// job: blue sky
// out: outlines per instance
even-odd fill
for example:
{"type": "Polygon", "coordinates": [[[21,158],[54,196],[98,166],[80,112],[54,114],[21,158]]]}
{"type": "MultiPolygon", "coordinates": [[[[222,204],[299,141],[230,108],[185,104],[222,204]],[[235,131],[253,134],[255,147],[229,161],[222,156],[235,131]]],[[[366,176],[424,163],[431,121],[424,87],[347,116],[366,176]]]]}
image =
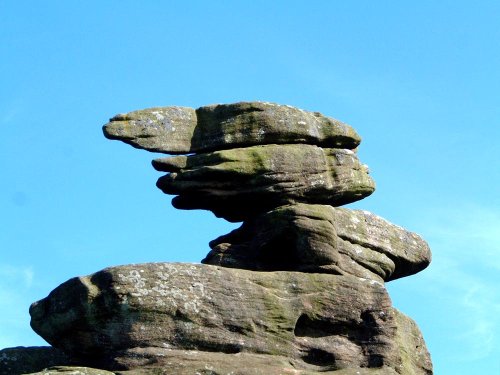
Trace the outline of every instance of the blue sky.
{"type": "Polygon", "coordinates": [[[378,190],[369,198],[350,206],[369,210],[426,238],[433,251],[433,263],[425,272],[387,284],[395,306],[418,322],[432,355],[436,374],[483,374],[500,372],[500,293],[499,289],[500,251],[500,165],[497,146],[500,135],[500,2],[492,1],[88,1],[0,1],[0,165],[2,176],[0,191],[0,347],[44,345],[29,327],[28,307],[70,277],[88,274],[112,265],[153,261],[200,261],[208,251],[208,241],[236,227],[204,211],[177,211],[154,185],[159,175],[149,164],[155,155],[102,137],[101,126],[114,114],[155,106],[172,105],[192,106],[248,100],[269,101],[321,112],[353,125],[363,138],[359,152],[360,160],[369,165],[378,190]]]}

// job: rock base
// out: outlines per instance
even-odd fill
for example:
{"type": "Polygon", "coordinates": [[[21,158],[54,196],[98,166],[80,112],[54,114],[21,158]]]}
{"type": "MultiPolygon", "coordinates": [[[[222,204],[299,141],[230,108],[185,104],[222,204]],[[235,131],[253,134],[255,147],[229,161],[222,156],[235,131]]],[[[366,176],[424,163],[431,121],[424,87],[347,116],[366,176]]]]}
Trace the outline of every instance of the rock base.
{"type": "Polygon", "coordinates": [[[401,374],[432,374],[430,359],[423,340],[415,324],[393,308],[384,285],[376,281],[351,276],[292,272],[259,272],[196,264],[168,263],[150,263],[109,268],[89,276],[71,279],[57,288],[47,298],[31,305],[32,328],[54,346],[69,354],[77,363],[112,371],[156,368],[167,373],[186,373],[203,365],[209,373],[230,373],[235,370],[248,375],[257,366],[263,366],[259,373],[273,374],[284,373],[285,368],[295,371],[290,373],[335,371],[353,368],[391,369],[401,374]]]}

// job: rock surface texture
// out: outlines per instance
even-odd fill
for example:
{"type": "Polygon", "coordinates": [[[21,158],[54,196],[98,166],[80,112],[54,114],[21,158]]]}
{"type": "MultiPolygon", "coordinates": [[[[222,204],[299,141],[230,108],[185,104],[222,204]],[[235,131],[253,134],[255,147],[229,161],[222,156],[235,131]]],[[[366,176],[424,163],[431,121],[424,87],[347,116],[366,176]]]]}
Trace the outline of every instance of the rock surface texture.
{"type": "Polygon", "coordinates": [[[107,138],[121,140],[135,147],[151,151],[172,154],[181,154],[197,152],[203,152],[265,144],[310,144],[337,148],[354,149],[360,144],[360,138],[353,128],[339,121],[315,112],[310,112],[289,106],[260,102],[242,102],[233,104],[204,106],[196,109],[184,107],[166,107],[154,108],[116,115],[104,128],[104,133],[107,138]]]}
{"type": "Polygon", "coordinates": [[[302,202],[337,205],[353,202],[371,194],[375,187],[366,166],[360,164],[354,152],[346,149],[327,149],[311,145],[263,145],[188,156],[180,156],[153,160],[153,166],[158,170],[170,173],[159,179],[157,185],[164,193],[177,195],[172,202],[176,208],[189,209],[197,208],[210,210],[219,217],[223,217],[231,221],[241,221],[285,204],[302,202]]]}
{"type": "MultiPolygon", "coordinates": [[[[220,356],[229,355],[272,360],[273,356],[285,358],[298,370],[323,372],[352,367],[377,368],[385,366],[399,370],[419,369],[407,359],[427,356],[418,331],[405,334],[412,322],[394,310],[384,285],[378,282],[348,275],[336,276],[326,274],[291,272],[259,272],[204,265],[165,263],[149,263],[109,268],[89,276],[71,279],[54,290],[47,298],[32,305],[30,310],[33,328],[54,346],[61,349],[72,357],[95,366],[112,363],[114,368],[131,368],[147,365],[153,358],[167,368],[172,357],[188,351],[191,357],[217,364],[220,356]]],[[[423,373],[428,368],[420,368],[423,373]]]]}
{"type": "Polygon", "coordinates": [[[387,281],[414,274],[428,266],[430,259],[430,248],[419,236],[389,222],[367,211],[352,210],[324,205],[294,204],[277,208],[244,223],[241,227],[226,235],[219,237],[210,243],[212,250],[202,262],[229,267],[268,271],[283,270],[293,270],[307,272],[328,273],[340,275],[349,274],[378,281],[387,281]]]}
{"type": "MultiPolygon", "coordinates": [[[[258,102],[244,102],[235,104],[206,106],[196,109],[181,107],[152,108],[115,116],[104,127],[104,135],[146,150],[177,155],[153,160],[154,169],[166,173],[156,184],[164,193],[174,195],[173,204],[178,209],[208,209],[217,216],[233,222],[242,222],[241,227],[212,241],[203,264],[149,263],[108,268],[88,276],[73,278],[30,307],[32,328],[53,346],[44,350],[61,357],[17,371],[9,364],[12,373],[61,374],[65,373],[86,374],[217,374],[390,374],[409,375],[432,374],[432,364],[421,333],[413,321],[392,307],[384,282],[411,275],[423,270],[431,260],[430,250],[422,238],[367,211],[352,210],[338,206],[365,198],[376,189],[367,167],[358,160],[356,153],[361,138],[350,126],[332,118],[288,106],[258,102]]],[[[28,349],[12,348],[9,355],[24,355],[28,349]]]]}

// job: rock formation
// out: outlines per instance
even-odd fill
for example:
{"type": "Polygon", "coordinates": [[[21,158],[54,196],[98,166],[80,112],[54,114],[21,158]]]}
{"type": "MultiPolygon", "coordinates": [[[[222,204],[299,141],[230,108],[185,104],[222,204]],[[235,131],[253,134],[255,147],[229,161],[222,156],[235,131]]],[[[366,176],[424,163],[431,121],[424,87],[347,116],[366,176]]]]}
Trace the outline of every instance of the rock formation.
{"type": "MultiPolygon", "coordinates": [[[[367,167],[358,160],[355,151],[361,139],[350,126],[321,114],[269,103],[252,102],[208,106],[195,109],[180,107],[153,108],[115,116],[104,127],[104,135],[146,150],[179,155],[153,160],[154,169],[166,173],[156,184],[164,193],[175,195],[172,204],[179,209],[205,209],[226,220],[242,223],[241,227],[212,241],[209,252],[201,264],[149,263],[108,268],[85,277],[73,278],[30,307],[32,328],[51,344],[62,363],[47,362],[47,366],[54,365],[78,366],[90,374],[95,368],[122,374],[312,374],[316,373],[355,374],[432,374],[432,365],[422,337],[415,323],[392,307],[384,282],[415,274],[430,263],[430,249],[421,237],[368,212],[338,207],[370,195],[376,189],[367,167]]],[[[75,367],[56,367],[43,374],[62,373],[75,367]]],[[[0,361],[5,360],[8,356],[0,351],[0,361]]]]}

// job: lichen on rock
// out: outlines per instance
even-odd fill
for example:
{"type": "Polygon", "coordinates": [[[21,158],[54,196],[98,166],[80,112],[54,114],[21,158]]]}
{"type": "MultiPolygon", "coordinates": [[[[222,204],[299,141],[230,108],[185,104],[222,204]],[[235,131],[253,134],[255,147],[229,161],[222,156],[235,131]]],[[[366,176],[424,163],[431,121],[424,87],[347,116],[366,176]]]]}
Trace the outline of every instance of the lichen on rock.
{"type": "Polygon", "coordinates": [[[310,112],[289,106],[263,102],[238,102],[240,103],[210,105],[194,109],[186,107],[157,107],[114,116],[103,128],[106,138],[123,141],[135,147],[151,151],[172,154],[203,152],[265,144],[284,144],[297,143],[317,145],[328,147],[355,149],[360,142],[360,138],[353,128],[339,121],[322,115],[316,112],[310,112]]]}
{"type": "MultiPolygon", "coordinates": [[[[394,318],[395,313],[383,284],[352,276],[336,276],[324,274],[293,272],[257,272],[205,265],[162,263],[150,263],[109,268],[87,277],[74,278],[56,289],[45,299],[34,304],[31,309],[33,328],[50,342],[73,356],[92,364],[109,363],[118,360],[123,367],[131,368],[137,359],[127,351],[136,348],[151,348],[151,352],[162,351],[168,359],[170,351],[215,352],[231,354],[235,353],[284,357],[292,359],[296,370],[313,371],[330,371],[353,367],[403,367],[400,349],[396,340],[400,328],[394,318]],[[87,286],[91,282],[99,292],[92,295],[87,286]]],[[[406,356],[416,354],[405,352],[406,356]]]]}
{"type": "Polygon", "coordinates": [[[340,205],[357,201],[371,194],[376,187],[366,167],[362,165],[352,151],[341,149],[327,149],[311,145],[263,145],[188,156],[182,156],[153,160],[153,166],[158,170],[170,173],[158,180],[157,186],[166,194],[177,195],[172,202],[176,208],[210,210],[218,216],[233,221],[241,221],[279,206],[296,202],[321,204],[340,205]]]}
{"type": "Polygon", "coordinates": [[[212,250],[202,262],[217,265],[254,270],[296,270],[304,272],[313,272],[337,274],[349,274],[382,282],[411,275],[425,268],[430,263],[431,255],[428,245],[421,237],[366,211],[338,208],[327,205],[307,204],[300,203],[279,207],[246,222],[239,228],[210,242],[212,250]]]}

